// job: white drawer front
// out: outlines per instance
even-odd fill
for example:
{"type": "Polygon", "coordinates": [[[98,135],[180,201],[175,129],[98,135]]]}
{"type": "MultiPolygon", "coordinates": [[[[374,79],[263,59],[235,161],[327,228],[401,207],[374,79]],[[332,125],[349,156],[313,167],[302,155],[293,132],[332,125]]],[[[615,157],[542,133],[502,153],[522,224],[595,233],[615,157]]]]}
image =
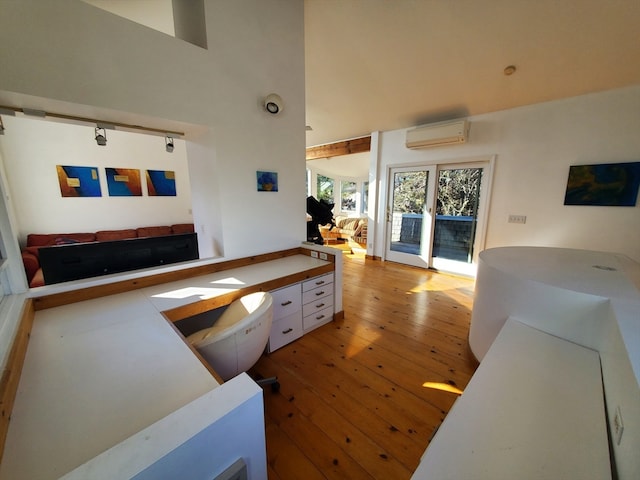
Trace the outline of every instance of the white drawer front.
{"type": "Polygon", "coordinates": [[[327,308],[333,308],[333,296],[327,296],[308,303],[303,306],[303,317],[306,317],[327,308]]]}
{"type": "Polygon", "coordinates": [[[312,290],[307,291],[302,294],[302,304],[305,305],[308,303],[313,302],[319,300],[328,296],[333,296],[333,284],[327,284],[316,288],[312,290]]]}
{"type": "Polygon", "coordinates": [[[301,286],[299,283],[284,288],[273,291],[271,293],[273,297],[273,309],[274,321],[285,317],[292,314],[301,309],[301,286]]]}
{"type": "Polygon", "coordinates": [[[319,287],[324,286],[328,284],[333,284],[334,275],[332,272],[327,274],[313,278],[304,282],[302,287],[304,292],[319,287]]]}
{"type": "Polygon", "coordinates": [[[305,331],[314,328],[323,324],[327,323],[333,319],[333,306],[325,308],[303,318],[303,326],[305,331]]]}
{"type": "Polygon", "coordinates": [[[273,322],[269,339],[269,353],[301,337],[303,334],[302,315],[300,310],[298,312],[273,322]]]}

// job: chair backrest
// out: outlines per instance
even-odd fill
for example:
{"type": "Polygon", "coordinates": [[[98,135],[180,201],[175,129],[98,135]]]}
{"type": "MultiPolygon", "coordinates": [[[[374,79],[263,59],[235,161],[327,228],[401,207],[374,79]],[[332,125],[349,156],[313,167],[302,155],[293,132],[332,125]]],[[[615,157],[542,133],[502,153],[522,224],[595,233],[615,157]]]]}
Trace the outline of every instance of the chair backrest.
{"type": "Polygon", "coordinates": [[[267,292],[257,292],[245,296],[233,302],[219,318],[213,326],[190,335],[187,339],[222,378],[227,380],[248,369],[255,364],[265,349],[270,333],[273,315],[273,302],[271,294],[267,292]]]}

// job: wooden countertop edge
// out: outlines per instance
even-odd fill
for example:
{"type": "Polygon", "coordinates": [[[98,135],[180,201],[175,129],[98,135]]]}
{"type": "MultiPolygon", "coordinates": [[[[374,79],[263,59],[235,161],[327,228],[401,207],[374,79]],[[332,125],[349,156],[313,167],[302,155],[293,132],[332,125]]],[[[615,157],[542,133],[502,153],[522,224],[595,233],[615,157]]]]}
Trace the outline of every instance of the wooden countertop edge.
{"type": "MultiPolygon", "coordinates": [[[[232,269],[300,254],[310,256],[310,250],[300,247],[290,249],[246,257],[162,273],[134,279],[125,280],[97,286],[76,289],[71,291],[63,292],[33,298],[36,311],[102,297],[170,282],[232,269]]],[[[327,261],[333,262],[335,260],[333,255],[329,254],[327,261]]]]}
{"type": "Polygon", "coordinates": [[[4,449],[13,407],[26,354],[29,339],[35,314],[34,302],[30,299],[26,299],[24,303],[17,330],[7,361],[6,366],[2,372],[0,380],[0,462],[1,462],[4,449]]]}

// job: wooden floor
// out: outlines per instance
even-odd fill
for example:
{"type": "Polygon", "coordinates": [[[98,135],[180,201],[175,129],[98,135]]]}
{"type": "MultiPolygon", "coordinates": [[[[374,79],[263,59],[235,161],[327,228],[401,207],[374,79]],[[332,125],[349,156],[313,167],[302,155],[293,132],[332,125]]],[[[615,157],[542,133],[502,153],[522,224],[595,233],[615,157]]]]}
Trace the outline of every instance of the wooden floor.
{"type": "Polygon", "coordinates": [[[265,413],[269,480],[312,479],[408,479],[416,468],[434,430],[445,416],[458,394],[422,386],[426,381],[464,389],[477,365],[469,349],[467,340],[473,291],[473,280],[345,254],[343,300],[345,319],[326,325],[261,359],[252,371],[254,375],[278,376],[282,388],[277,395],[265,389],[265,413]]]}

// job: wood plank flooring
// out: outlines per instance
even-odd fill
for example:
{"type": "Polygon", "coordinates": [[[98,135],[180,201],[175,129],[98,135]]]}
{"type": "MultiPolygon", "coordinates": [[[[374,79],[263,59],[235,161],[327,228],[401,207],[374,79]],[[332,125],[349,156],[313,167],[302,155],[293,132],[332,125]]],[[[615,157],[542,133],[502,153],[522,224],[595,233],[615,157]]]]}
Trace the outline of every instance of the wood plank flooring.
{"type": "Polygon", "coordinates": [[[464,389],[477,366],[467,342],[473,291],[473,280],[385,262],[366,260],[361,256],[344,255],[343,320],[330,323],[261,359],[252,370],[253,375],[277,376],[282,387],[277,395],[265,389],[265,415],[269,480],[314,479],[408,479],[416,468],[434,430],[442,421],[456,399],[457,394],[422,386],[427,381],[464,389]]]}

